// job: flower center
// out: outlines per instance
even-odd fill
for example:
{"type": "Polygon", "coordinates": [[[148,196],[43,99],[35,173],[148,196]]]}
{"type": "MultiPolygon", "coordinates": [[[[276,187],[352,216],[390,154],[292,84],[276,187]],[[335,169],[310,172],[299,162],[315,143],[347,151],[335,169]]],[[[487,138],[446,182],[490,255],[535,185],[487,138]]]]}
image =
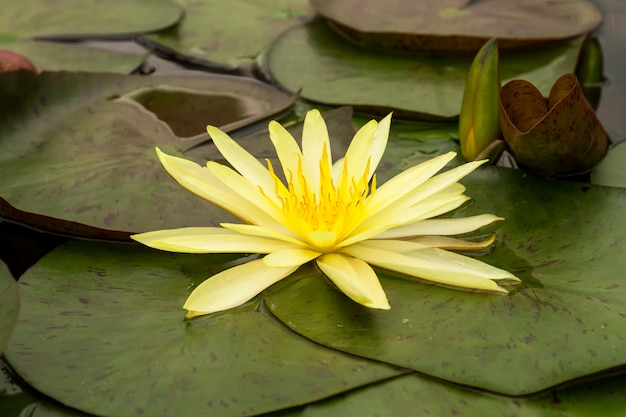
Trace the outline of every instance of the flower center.
{"type": "Polygon", "coordinates": [[[369,160],[362,175],[358,178],[348,175],[348,161],[344,159],[343,169],[337,179],[333,179],[332,173],[328,165],[322,162],[327,155],[323,155],[319,165],[319,187],[313,187],[307,181],[307,177],[304,173],[301,158],[298,154],[298,169],[296,173],[286,172],[287,187],[281,187],[282,183],[275,174],[269,160],[268,167],[276,184],[275,190],[282,206],[281,208],[289,222],[286,226],[306,241],[312,249],[325,253],[334,252],[341,248],[341,242],[363,221],[363,212],[371,195],[375,192],[376,184],[376,179],[374,174],[371,189],[368,182],[369,160]]]}

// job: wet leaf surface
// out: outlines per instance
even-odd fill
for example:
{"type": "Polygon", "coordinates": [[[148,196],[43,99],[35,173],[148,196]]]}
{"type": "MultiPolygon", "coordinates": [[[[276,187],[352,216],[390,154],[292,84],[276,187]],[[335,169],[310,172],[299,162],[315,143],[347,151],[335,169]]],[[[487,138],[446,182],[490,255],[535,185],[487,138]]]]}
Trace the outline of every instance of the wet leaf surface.
{"type": "Polygon", "coordinates": [[[578,183],[552,182],[517,171],[490,167],[474,173],[463,181],[474,201],[461,215],[492,213],[505,217],[493,252],[482,260],[515,273],[523,282],[507,296],[460,291],[412,281],[381,271],[379,275],[392,307],[390,311],[373,311],[352,302],[325,282],[312,277],[280,283],[266,292],[266,302],[271,312],[293,330],[316,342],[335,349],[405,367],[452,382],[504,394],[519,395],[540,391],[565,382],[626,365],[622,330],[626,324],[626,289],[621,271],[626,270],[625,246],[626,222],[622,215],[626,207],[625,190],[590,186],[578,183]]]}
{"type": "Polygon", "coordinates": [[[282,0],[269,2],[257,0],[180,0],[186,11],[184,18],[178,26],[161,33],[143,36],[139,42],[174,60],[211,69],[218,72],[238,72],[244,67],[250,67],[257,55],[271,44],[275,37],[285,30],[302,22],[311,13],[306,0],[282,0]]]}
{"type": "MultiPolygon", "coordinates": [[[[279,37],[265,55],[265,69],[269,76],[286,89],[294,92],[302,89],[301,96],[310,101],[332,105],[350,105],[362,110],[384,114],[394,109],[396,118],[436,120],[449,119],[459,115],[466,76],[473,58],[472,54],[436,54],[427,52],[407,54],[389,53],[358,47],[332,31],[323,20],[318,19],[304,25],[292,28],[279,37]]],[[[557,78],[564,73],[574,71],[582,39],[553,46],[500,55],[500,74],[503,82],[516,78],[528,79],[547,95],[557,78]]]]}
{"type": "Polygon", "coordinates": [[[0,354],[8,343],[16,323],[19,311],[20,305],[19,295],[16,283],[8,268],[4,263],[0,261],[0,354]]]}
{"type": "Polygon", "coordinates": [[[588,33],[600,24],[602,16],[593,2],[582,0],[559,2],[544,0],[526,0],[522,7],[519,2],[512,0],[483,0],[479,1],[465,0],[426,1],[394,0],[383,2],[372,0],[313,0],[312,4],[316,11],[333,22],[341,32],[363,44],[399,50],[434,50],[477,51],[489,38],[496,37],[502,49],[541,44],[574,37],[588,33]]]}
{"type": "Polygon", "coordinates": [[[25,0],[4,4],[0,16],[0,49],[6,49],[23,55],[30,59],[39,70],[70,70],[105,71],[128,73],[138,67],[145,57],[143,54],[134,54],[90,49],[66,43],[53,43],[42,39],[75,40],[93,37],[118,38],[129,38],[138,33],[157,31],[175,24],[182,16],[182,9],[170,0],[156,0],[149,2],[138,0],[112,0],[105,2],[94,0],[65,0],[61,8],[54,2],[42,0],[25,0]]]}
{"type": "Polygon", "coordinates": [[[110,417],[193,415],[208,413],[229,416],[253,415],[307,403],[372,382],[379,381],[403,372],[388,366],[357,358],[314,344],[289,331],[269,317],[258,299],[231,311],[185,322],[182,305],[191,287],[236,262],[234,256],[180,255],[161,252],[130,244],[107,244],[72,241],[52,252],[26,273],[20,281],[23,309],[12,341],[6,352],[9,362],[31,386],[63,403],[90,413],[110,417]]]}
{"type": "MultiPolygon", "coordinates": [[[[4,151],[0,157],[0,216],[43,229],[70,235],[124,239],[129,232],[144,231],[187,225],[215,225],[231,217],[221,210],[189,193],[169,178],[158,162],[154,150],[155,146],[179,155],[194,144],[209,140],[203,128],[210,123],[222,124],[227,130],[249,124],[286,109],[292,104],[292,97],[253,80],[220,76],[194,77],[149,77],[80,73],[45,73],[39,76],[25,72],[0,75],[0,145],[4,151]],[[227,98],[233,106],[206,106],[207,99],[227,98]],[[176,113],[180,100],[185,102],[185,113],[176,113]],[[195,134],[192,140],[182,140],[174,132],[184,135],[195,134]],[[162,91],[179,93],[176,99],[158,93],[162,91]],[[133,94],[147,106],[142,106],[132,99],[133,94]]],[[[208,154],[197,163],[205,163],[208,154]]]]}

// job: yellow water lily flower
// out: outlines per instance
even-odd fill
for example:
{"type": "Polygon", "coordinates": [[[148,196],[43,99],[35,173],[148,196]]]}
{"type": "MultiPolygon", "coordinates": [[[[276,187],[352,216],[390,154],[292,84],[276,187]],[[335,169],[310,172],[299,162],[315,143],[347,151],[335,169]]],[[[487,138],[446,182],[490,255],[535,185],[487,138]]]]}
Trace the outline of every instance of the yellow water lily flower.
{"type": "Polygon", "coordinates": [[[234,169],[213,161],[202,167],[191,161],[165,154],[157,148],[158,157],[166,170],[179,184],[206,200],[223,208],[244,222],[243,224],[222,223],[220,227],[193,227],[149,232],[131,236],[135,240],[151,247],[167,251],[189,253],[257,253],[265,256],[220,272],[195,288],[184,305],[188,318],[228,309],[241,305],[268,287],[291,274],[304,264],[314,260],[319,269],[347,296],[365,306],[378,309],[390,309],[389,303],[372,265],[444,285],[507,293],[500,285],[519,281],[511,273],[445,249],[458,250],[484,248],[493,242],[493,237],[483,242],[470,242],[450,236],[468,233],[502,219],[490,213],[464,218],[433,218],[457,208],[469,199],[464,193],[465,189],[458,181],[485,161],[471,162],[435,176],[456,155],[451,152],[410,168],[378,187],[374,172],[386,148],[391,119],[391,114],[378,123],[373,119],[356,133],[344,157],[333,164],[327,127],[320,113],[313,109],[305,117],[301,149],[290,133],[276,121],[269,122],[269,132],[286,180],[280,180],[269,160],[266,167],[217,127],[206,127],[217,148],[234,169]]]}

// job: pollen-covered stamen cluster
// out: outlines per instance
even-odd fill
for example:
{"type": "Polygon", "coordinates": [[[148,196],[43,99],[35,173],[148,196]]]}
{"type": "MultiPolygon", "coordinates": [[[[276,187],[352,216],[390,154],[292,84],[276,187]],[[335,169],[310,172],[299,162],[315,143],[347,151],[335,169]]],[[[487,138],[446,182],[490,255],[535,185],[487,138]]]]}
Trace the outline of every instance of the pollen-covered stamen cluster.
{"type": "Polygon", "coordinates": [[[268,160],[268,168],[276,185],[275,189],[276,195],[281,204],[281,209],[289,221],[288,228],[312,246],[323,252],[330,252],[339,248],[342,242],[363,220],[362,214],[369,198],[375,191],[375,176],[373,177],[371,189],[368,182],[369,160],[360,178],[356,178],[348,174],[348,161],[344,160],[342,172],[335,181],[328,164],[323,163],[323,159],[327,157],[325,148],[324,153],[320,166],[319,186],[316,190],[312,189],[305,175],[300,154],[298,156],[298,169],[296,173],[286,172],[287,182],[287,188],[276,175],[270,162],[268,160]]]}

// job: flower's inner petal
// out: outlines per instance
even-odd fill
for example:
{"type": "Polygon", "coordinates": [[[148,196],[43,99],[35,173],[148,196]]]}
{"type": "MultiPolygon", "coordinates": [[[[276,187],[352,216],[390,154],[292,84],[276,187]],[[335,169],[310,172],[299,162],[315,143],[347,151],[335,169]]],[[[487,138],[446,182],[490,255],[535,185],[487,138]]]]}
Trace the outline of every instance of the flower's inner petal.
{"type": "Polygon", "coordinates": [[[326,254],[318,258],[316,262],[319,267],[322,271],[342,292],[355,301],[367,307],[386,310],[390,308],[387,298],[373,269],[365,262],[359,259],[339,254],[326,254]]]}
{"type": "Polygon", "coordinates": [[[305,176],[311,190],[316,194],[319,192],[320,184],[320,177],[322,169],[331,172],[332,162],[332,158],[330,144],[327,127],[325,122],[318,110],[311,110],[306,114],[304,122],[302,137],[302,150],[304,170],[305,176]]]}
{"type": "Polygon", "coordinates": [[[239,306],[252,298],[268,287],[294,272],[298,267],[273,268],[267,266],[261,258],[231,268],[221,272],[206,280],[194,289],[182,307],[189,310],[186,316],[188,319],[202,315],[225,310],[239,306]]]}
{"type": "Polygon", "coordinates": [[[336,243],[337,239],[337,233],[333,231],[314,230],[308,233],[307,237],[311,247],[320,251],[325,252],[333,249],[336,243]]]}
{"type": "Polygon", "coordinates": [[[282,167],[286,182],[293,184],[290,188],[298,198],[301,198],[301,190],[304,184],[300,184],[300,177],[298,173],[301,168],[299,168],[302,160],[302,153],[296,141],[290,133],[281,125],[275,121],[271,121],[268,128],[270,134],[270,138],[273,144],[282,167]]]}

